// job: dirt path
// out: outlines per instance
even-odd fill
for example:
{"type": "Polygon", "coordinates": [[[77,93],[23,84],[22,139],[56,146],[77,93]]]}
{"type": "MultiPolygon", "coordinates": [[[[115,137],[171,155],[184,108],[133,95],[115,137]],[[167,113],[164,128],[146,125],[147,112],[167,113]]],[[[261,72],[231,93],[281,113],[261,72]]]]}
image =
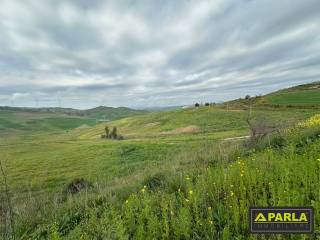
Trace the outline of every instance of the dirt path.
{"type": "Polygon", "coordinates": [[[221,139],[224,141],[236,140],[247,139],[251,137],[249,136],[239,136],[241,137],[236,137],[221,139]]]}

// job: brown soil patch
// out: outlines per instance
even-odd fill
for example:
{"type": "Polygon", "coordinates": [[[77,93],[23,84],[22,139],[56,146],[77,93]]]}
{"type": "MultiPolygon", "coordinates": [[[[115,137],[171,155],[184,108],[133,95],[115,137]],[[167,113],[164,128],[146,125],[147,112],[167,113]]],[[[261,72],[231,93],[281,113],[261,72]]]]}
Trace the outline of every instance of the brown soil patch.
{"type": "Polygon", "coordinates": [[[151,122],[153,123],[149,123],[145,125],[145,127],[149,127],[156,126],[160,124],[160,122],[151,122]]]}
{"type": "Polygon", "coordinates": [[[178,128],[171,131],[161,132],[161,134],[166,135],[184,134],[191,133],[196,133],[200,131],[200,128],[198,126],[194,125],[192,125],[182,128],[178,128]]]}

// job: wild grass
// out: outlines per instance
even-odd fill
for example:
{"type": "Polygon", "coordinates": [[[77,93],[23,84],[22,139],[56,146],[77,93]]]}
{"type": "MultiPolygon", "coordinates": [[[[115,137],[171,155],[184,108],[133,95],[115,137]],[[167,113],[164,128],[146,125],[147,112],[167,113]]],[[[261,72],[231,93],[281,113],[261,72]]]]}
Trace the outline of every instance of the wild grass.
{"type": "Polygon", "coordinates": [[[46,132],[51,132],[64,131],[76,128],[82,126],[92,126],[96,124],[96,120],[94,118],[90,118],[77,116],[72,116],[60,113],[52,113],[32,112],[5,110],[0,109],[0,137],[12,137],[13,135],[18,136],[22,134],[32,134],[46,132]]]}
{"type": "MultiPolygon", "coordinates": [[[[47,238],[56,239],[316,239],[320,231],[319,219],[320,215],[320,126],[299,127],[281,132],[280,136],[284,139],[285,143],[278,146],[276,138],[280,135],[274,135],[265,142],[258,143],[255,148],[242,147],[237,143],[225,145],[218,144],[212,145],[208,143],[194,149],[185,150],[178,155],[180,165],[189,164],[188,168],[177,170],[168,168],[164,171],[151,174],[140,180],[139,184],[127,191],[120,189],[107,193],[100,192],[94,195],[84,193],[77,198],[71,197],[55,205],[54,212],[49,218],[40,217],[32,224],[25,228],[28,217],[22,221],[17,231],[24,240],[28,238],[35,239],[47,238]],[[250,235],[248,231],[248,210],[250,206],[312,206],[315,211],[315,235],[277,235],[262,236],[250,235]]],[[[126,148],[123,152],[130,152],[132,148],[126,148]]]]}
{"type": "Polygon", "coordinates": [[[308,105],[319,105],[320,103],[320,93],[319,89],[315,90],[309,90],[294,92],[290,92],[278,94],[273,94],[269,96],[266,98],[268,102],[272,104],[287,105],[303,105],[301,106],[308,105]]]}
{"type": "MultiPolygon", "coordinates": [[[[54,134],[47,133],[10,139],[0,139],[0,149],[5,165],[11,195],[14,202],[14,214],[16,235],[23,239],[189,239],[257,239],[247,233],[247,208],[251,205],[312,205],[319,212],[319,169],[318,160],[319,144],[317,125],[271,135],[262,141],[244,148],[239,141],[220,141],[225,138],[249,134],[246,119],[248,112],[241,110],[227,110],[215,108],[199,108],[174,111],[167,113],[156,113],[115,121],[110,124],[118,127],[120,134],[127,135],[127,140],[121,141],[103,140],[98,137],[104,130],[105,123],[90,129],[77,129],[68,133],[54,134]],[[83,178],[93,186],[85,189],[74,195],[64,194],[67,184],[78,178],[83,178]],[[186,127],[197,124],[200,132],[182,133],[167,135],[162,132],[186,127]]],[[[272,124],[280,123],[284,126],[291,125],[314,114],[313,110],[272,110],[253,109],[252,118],[267,120],[272,124]]],[[[302,239],[290,235],[287,239],[302,239]]],[[[317,220],[317,231],[319,231],[319,220],[317,220]]]]}

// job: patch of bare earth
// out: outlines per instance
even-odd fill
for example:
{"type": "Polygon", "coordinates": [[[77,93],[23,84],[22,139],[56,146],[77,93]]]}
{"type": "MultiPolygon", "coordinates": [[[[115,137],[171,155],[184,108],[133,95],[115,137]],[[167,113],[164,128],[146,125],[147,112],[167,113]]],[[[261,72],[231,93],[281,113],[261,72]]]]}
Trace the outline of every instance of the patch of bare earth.
{"type": "Polygon", "coordinates": [[[156,126],[160,124],[160,122],[151,122],[153,123],[149,123],[145,125],[145,127],[149,127],[156,126]]]}
{"type": "Polygon", "coordinates": [[[161,135],[168,135],[185,134],[196,133],[200,131],[200,128],[198,126],[194,125],[191,125],[186,127],[180,128],[179,128],[169,131],[161,132],[161,135]]]}

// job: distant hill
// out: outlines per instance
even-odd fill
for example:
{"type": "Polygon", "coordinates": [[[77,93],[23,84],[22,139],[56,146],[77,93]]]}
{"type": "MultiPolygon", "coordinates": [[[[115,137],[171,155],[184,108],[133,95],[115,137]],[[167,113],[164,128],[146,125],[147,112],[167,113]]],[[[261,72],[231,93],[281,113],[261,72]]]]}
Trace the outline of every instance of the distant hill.
{"type": "Polygon", "coordinates": [[[54,131],[74,129],[75,128],[95,125],[98,121],[109,121],[142,114],[147,112],[142,110],[138,110],[122,107],[117,108],[100,106],[96,108],[85,110],[81,110],[69,108],[36,108],[14,107],[0,107],[0,137],[4,135],[9,135],[29,132],[48,131],[54,131]]]}
{"type": "Polygon", "coordinates": [[[312,82],[314,83],[300,85],[293,87],[277,91],[263,96],[259,96],[251,97],[248,99],[238,99],[224,103],[224,105],[228,105],[232,107],[238,107],[245,106],[251,103],[252,105],[257,106],[280,107],[287,107],[320,108],[320,82],[312,82]]]}
{"type": "Polygon", "coordinates": [[[143,110],[137,110],[125,107],[120,107],[116,108],[110,107],[100,106],[98,107],[82,111],[83,115],[91,118],[95,118],[97,119],[111,121],[111,120],[115,120],[131,116],[147,113],[147,111],[143,110]]]}
{"type": "Polygon", "coordinates": [[[75,116],[79,116],[99,119],[99,118],[107,120],[115,120],[126,117],[146,113],[146,110],[137,110],[125,107],[118,107],[116,108],[112,107],[100,106],[95,108],[84,110],[69,108],[50,107],[46,108],[38,108],[20,107],[16,107],[0,106],[0,111],[22,112],[37,113],[50,113],[63,114],[75,116]]]}
{"type": "Polygon", "coordinates": [[[143,109],[150,112],[163,112],[167,111],[176,110],[183,108],[183,106],[168,106],[164,107],[150,107],[143,109]]]}

